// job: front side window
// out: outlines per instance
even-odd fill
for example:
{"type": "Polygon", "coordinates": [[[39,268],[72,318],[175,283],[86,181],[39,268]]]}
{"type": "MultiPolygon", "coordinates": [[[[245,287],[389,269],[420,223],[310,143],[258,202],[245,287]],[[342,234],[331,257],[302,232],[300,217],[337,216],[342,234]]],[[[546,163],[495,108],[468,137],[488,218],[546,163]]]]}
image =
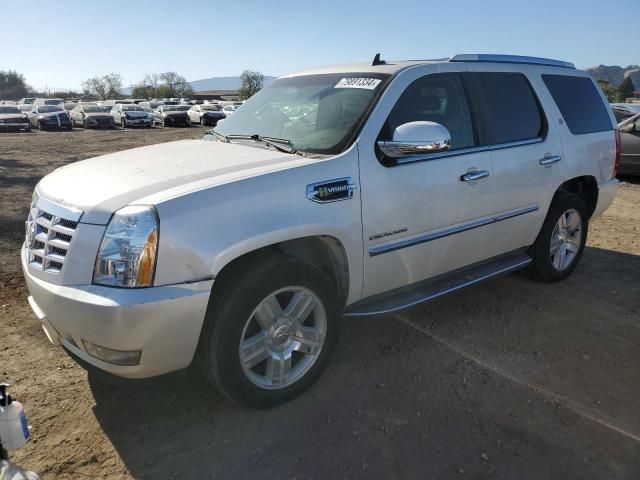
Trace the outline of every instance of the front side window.
{"type": "Polygon", "coordinates": [[[480,145],[496,145],[513,142],[535,139],[543,136],[546,125],[536,97],[528,80],[523,74],[517,73],[469,73],[472,94],[471,95],[477,105],[480,140],[480,145]]]}
{"type": "Polygon", "coordinates": [[[385,140],[392,140],[395,129],[406,123],[420,121],[429,121],[439,123],[447,128],[451,136],[451,150],[460,149],[474,146],[474,135],[471,117],[462,82],[458,74],[435,74],[420,78],[407,87],[397,102],[384,125],[379,138],[385,140]]]}
{"type": "Polygon", "coordinates": [[[571,133],[575,135],[592,133],[611,130],[614,128],[604,103],[594,83],[590,78],[565,75],[542,75],[543,80],[550,92],[564,119],[571,133]]]}
{"type": "MultiPolygon", "coordinates": [[[[300,76],[278,79],[252,97],[216,128],[215,132],[226,136],[239,135],[257,135],[288,140],[295,149],[320,154],[338,154],[349,145],[368,112],[385,86],[388,75],[368,72],[364,73],[352,72],[300,76]]],[[[235,110],[233,108],[225,107],[226,112],[235,110]]]]}

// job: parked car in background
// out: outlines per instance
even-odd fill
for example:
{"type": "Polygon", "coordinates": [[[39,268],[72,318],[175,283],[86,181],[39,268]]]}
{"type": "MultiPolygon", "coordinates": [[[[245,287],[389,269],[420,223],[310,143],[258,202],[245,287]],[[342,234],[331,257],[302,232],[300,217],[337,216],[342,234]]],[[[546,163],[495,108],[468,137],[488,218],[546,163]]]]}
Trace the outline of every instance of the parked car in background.
{"type": "Polygon", "coordinates": [[[0,105],[0,131],[21,130],[29,131],[32,128],[29,120],[28,114],[24,113],[17,105],[0,105]]]}
{"type": "Polygon", "coordinates": [[[227,105],[222,108],[223,115],[224,113],[225,117],[227,117],[233,114],[238,107],[235,105],[227,105]]]}
{"type": "Polygon", "coordinates": [[[154,123],[163,127],[168,126],[176,127],[177,126],[188,127],[192,125],[188,114],[190,107],[189,105],[170,105],[162,104],[154,111],[154,123]]]}
{"type": "Polygon", "coordinates": [[[106,100],[102,101],[102,104],[112,106],[120,104],[133,104],[133,102],[129,99],[108,99],[110,100],[106,100]]]}
{"type": "Polygon", "coordinates": [[[33,105],[31,104],[18,104],[17,106],[22,112],[27,114],[27,115],[32,111],[33,105]]]}
{"type": "Polygon", "coordinates": [[[201,105],[193,105],[188,111],[189,118],[192,123],[197,123],[205,126],[209,125],[214,126],[222,119],[226,116],[217,105],[207,104],[201,105]]]}
{"type": "Polygon", "coordinates": [[[113,106],[111,110],[111,115],[113,116],[115,123],[123,128],[132,127],[151,127],[153,124],[152,115],[142,109],[139,105],[118,103],[113,106]]]}
{"type": "Polygon", "coordinates": [[[73,127],[71,119],[69,115],[60,104],[56,105],[40,105],[34,104],[30,115],[29,116],[32,126],[41,130],[54,129],[64,129],[71,130],[73,127]]]}
{"type": "Polygon", "coordinates": [[[76,105],[74,109],[70,111],[70,115],[75,126],[83,126],[83,128],[114,128],[116,124],[113,116],[111,113],[112,107],[108,106],[99,106],[96,104],[85,103],[76,105]]]}
{"type": "Polygon", "coordinates": [[[640,108],[639,112],[625,119],[619,123],[618,127],[621,139],[621,155],[619,173],[621,175],[640,175],[640,108]]]}
{"type": "Polygon", "coordinates": [[[142,109],[148,112],[152,112],[159,106],[163,104],[163,102],[161,101],[143,101],[138,104],[142,109]]]}
{"type": "Polygon", "coordinates": [[[611,106],[615,117],[617,122],[620,123],[624,120],[639,113],[640,113],[640,104],[628,103],[612,103],[611,106]]]}
{"type": "Polygon", "coordinates": [[[18,102],[19,105],[24,104],[33,104],[36,98],[34,97],[24,97],[26,98],[21,98],[18,102]]]}
{"type": "Polygon", "coordinates": [[[36,98],[33,103],[35,105],[61,105],[61,106],[65,103],[63,99],[59,98],[36,98]]]}

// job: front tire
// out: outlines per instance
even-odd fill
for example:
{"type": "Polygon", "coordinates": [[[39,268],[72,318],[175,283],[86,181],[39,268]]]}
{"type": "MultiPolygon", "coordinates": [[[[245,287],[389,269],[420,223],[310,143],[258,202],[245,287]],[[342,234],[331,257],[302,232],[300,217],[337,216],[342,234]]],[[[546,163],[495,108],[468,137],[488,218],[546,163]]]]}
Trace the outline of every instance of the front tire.
{"type": "Polygon", "coordinates": [[[532,262],[528,268],[528,272],[532,278],[544,282],[557,282],[565,279],[573,272],[580,260],[585,246],[588,230],[588,212],[583,199],[574,193],[560,193],[552,202],[549,211],[538,236],[535,242],[530,248],[532,262]]]}
{"type": "Polygon", "coordinates": [[[254,257],[238,265],[221,279],[221,284],[215,286],[207,312],[200,348],[200,363],[208,380],[230,399],[251,408],[267,408],[290,401],[308,389],[318,378],[328,363],[336,345],[338,334],[339,305],[334,284],[323,271],[302,261],[279,254],[265,257],[254,257]]]}
{"type": "Polygon", "coordinates": [[[121,120],[121,128],[125,129],[127,126],[126,121],[123,117],[121,120]]]}

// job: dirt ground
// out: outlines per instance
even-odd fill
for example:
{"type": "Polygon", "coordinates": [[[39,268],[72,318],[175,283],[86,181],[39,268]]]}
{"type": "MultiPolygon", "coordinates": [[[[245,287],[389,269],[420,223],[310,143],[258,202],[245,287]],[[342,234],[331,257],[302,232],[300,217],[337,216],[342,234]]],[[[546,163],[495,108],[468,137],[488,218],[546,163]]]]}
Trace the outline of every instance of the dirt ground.
{"type": "Polygon", "coordinates": [[[14,396],[24,403],[33,432],[31,442],[11,459],[42,474],[45,479],[116,478],[363,478],[640,479],[640,183],[624,182],[613,206],[590,226],[589,242],[580,265],[567,281],[552,285],[535,283],[516,273],[394,316],[344,321],[341,342],[332,363],[317,385],[295,402],[267,411],[249,411],[226,401],[191,372],[131,389],[107,385],[91,378],[59,349],[50,346],[28,304],[18,256],[32,189],[43,175],[64,164],[100,154],[151,143],[201,136],[202,128],[169,129],[0,134],[0,378],[11,383],[14,396]]]}

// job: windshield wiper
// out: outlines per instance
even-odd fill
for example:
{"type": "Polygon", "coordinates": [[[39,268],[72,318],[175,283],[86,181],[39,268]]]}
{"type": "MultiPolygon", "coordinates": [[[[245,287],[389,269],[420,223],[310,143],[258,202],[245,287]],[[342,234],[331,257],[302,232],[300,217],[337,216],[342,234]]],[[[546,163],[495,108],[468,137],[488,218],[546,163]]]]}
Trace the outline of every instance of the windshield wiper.
{"type": "Polygon", "coordinates": [[[205,131],[205,134],[211,134],[215,136],[225,142],[229,143],[229,141],[228,137],[215,131],[213,128],[209,129],[210,130],[205,131]]]}
{"type": "Polygon", "coordinates": [[[258,141],[270,146],[282,152],[290,154],[294,154],[302,156],[306,156],[304,153],[299,151],[293,147],[290,140],[275,137],[265,136],[256,134],[252,135],[232,135],[222,136],[228,141],[234,139],[258,141]],[[289,147],[284,147],[281,145],[288,145],[289,147]]]}

